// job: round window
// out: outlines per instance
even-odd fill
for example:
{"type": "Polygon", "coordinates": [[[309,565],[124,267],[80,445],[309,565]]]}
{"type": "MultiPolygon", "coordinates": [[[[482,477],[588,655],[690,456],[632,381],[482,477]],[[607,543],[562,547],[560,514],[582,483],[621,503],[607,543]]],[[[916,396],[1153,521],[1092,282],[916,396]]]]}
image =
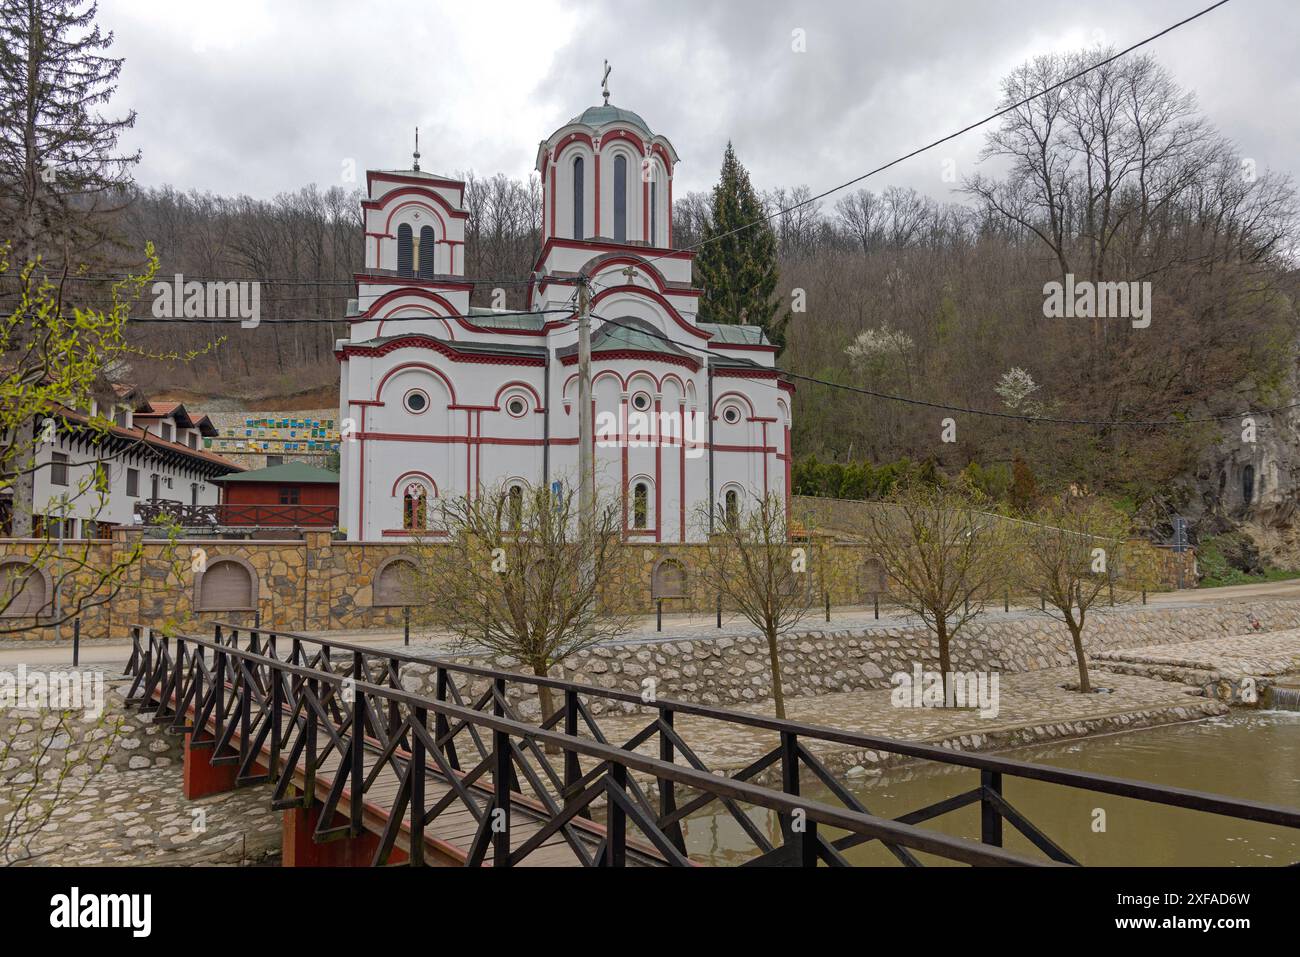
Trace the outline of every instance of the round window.
{"type": "Polygon", "coordinates": [[[407,410],[418,415],[427,409],[429,405],[429,399],[426,393],[420,390],[412,390],[405,395],[404,400],[404,405],[407,410]]]}
{"type": "Polygon", "coordinates": [[[727,406],[723,411],[722,416],[725,422],[729,424],[735,424],[741,420],[741,412],[739,408],[735,406],[727,406]]]}
{"type": "Polygon", "coordinates": [[[634,409],[641,412],[649,411],[651,405],[651,398],[647,392],[637,392],[632,396],[631,403],[634,409]]]}
{"type": "Polygon", "coordinates": [[[527,403],[521,396],[514,396],[509,398],[506,404],[506,409],[511,416],[517,417],[521,417],[527,412],[527,403]]]}

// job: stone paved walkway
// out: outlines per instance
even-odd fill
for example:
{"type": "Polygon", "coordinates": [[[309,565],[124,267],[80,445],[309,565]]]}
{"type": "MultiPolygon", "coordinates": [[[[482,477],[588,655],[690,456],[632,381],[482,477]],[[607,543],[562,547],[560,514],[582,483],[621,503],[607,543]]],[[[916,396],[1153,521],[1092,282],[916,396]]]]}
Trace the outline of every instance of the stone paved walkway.
{"type": "Polygon", "coordinates": [[[1235,677],[1244,675],[1272,676],[1300,670],[1300,630],[1295,629],[1148,646],[1140,649],[1099,652],[1092,656],[1103,668],[1115,663],[1139,663],[1170,666],[1209,672],[1235,677]]]}
{"type": "MultiPolygon", "coordinates": [[[[30,864],[69,866],[199,866],[255,864],[278,861],[280,848],[281,814],[270,809],[268,786],[245,787],[192,802],[183,799],[181,767],[128,771],[104,768],[83,791],[61,802],[40,834],[32,840],[30,864]]],[[[0,802],[0,818],[7,818],[10,809],[0,802]]]]}

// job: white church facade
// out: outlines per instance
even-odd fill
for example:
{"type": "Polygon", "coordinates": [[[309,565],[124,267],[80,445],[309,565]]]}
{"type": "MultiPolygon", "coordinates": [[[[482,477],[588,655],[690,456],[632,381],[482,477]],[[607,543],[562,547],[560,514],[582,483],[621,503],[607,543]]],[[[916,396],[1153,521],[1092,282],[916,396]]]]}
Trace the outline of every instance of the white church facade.
{"type": "Polygon", "coordinates": [[[368,172],[364,215],[365,263],[348,316],[350,336],[335,344],[341,370],[340,523],[350,540],[391,540],[423,533],[434,521],[436,500],[506,485],[575,483],[578,464],[577,290],[580,276],[589,277],[596,476],[601,495],[621,501],[625,537],[632,542],[698,541],[707,533],[699,516],[711,509],[738,509],[757,495],[789,496],[792,389],[775,367],[776,350],[758,327],[697,322],[698,289],[692,285],[693,253],[671,248],[672,184],[677,152],[636,114],[607,104],[584,110],[539,145],[536,163],[542,186],[542,247],[527,287],[527,312],[470,307],[475,277],[465,277],[463,182],[419,171],[418,151],[413,170],[368,172]]]}

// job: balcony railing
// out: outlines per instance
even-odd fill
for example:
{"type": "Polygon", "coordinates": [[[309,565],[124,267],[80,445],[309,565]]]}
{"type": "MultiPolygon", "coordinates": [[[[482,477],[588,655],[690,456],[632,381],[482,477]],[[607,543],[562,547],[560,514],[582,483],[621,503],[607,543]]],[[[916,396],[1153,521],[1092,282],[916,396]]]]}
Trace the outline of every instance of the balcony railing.
{"type": "Polygon", "coordinates": [[[161,520],[175,523],[185,527],[337,527],[339,509],[335,506],[291,504],[250,504],[188,505],[170,500],[150,499],[137,503],[136,512],[145,525],[157,524],[161,520]]]}

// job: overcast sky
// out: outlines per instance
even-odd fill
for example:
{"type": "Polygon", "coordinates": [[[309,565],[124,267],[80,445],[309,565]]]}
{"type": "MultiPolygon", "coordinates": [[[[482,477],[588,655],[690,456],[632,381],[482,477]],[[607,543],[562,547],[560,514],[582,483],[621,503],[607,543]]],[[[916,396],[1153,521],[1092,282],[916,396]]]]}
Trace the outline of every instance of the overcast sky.
{"type": "MultiPolygon", "coordinates": [[[[116,33],[115,54],[126,58],[117,104],[138,110],[138,124],[126,144],[144,151],[136,179],[145,184],[267,197],[308,184],[343,185],[347,160],[358,169],[409,167],[413,127],[420,126],[424,170],[528,175],[540,140],[587,106],[599,103],[602,59],[611,61],[611,103],[636,111],[674,143],[681,157],[674,192],[711,187],[728,138],[760,188],[806,184],[819,191],[982,117],[997,106],[1000,77],[1035,54],[1076,49],[1101,41],[1123,47],[1200,9],[1212,0],[844,0],[801,4],[782,0],[636,0],[538,0],[498,2],[280,0],[101,0],[100,23],[116,33]],[[802,31],[805,52],[795,52],[795,31],[802,31]]],[[[1296,174],[1300,145],[1300,69],[1295,65],[1300,6],[1295,0],[1236,0],[1147,47],[1200,102],[1205,115],[1259,166],[1296,174]]],[[[973,171],[983,136],[978,130],[867,182],[873,190],[895,183],[950,199],[942,161],[952,159],[959,175],[973,171]]]]}

